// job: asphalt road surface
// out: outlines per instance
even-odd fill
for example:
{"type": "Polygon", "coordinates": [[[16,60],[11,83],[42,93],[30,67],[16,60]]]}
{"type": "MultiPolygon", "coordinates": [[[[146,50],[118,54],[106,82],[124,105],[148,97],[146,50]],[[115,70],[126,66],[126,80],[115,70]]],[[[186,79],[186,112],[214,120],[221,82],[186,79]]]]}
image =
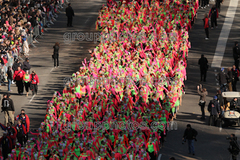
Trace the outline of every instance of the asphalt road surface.
{"type": "MultiPolygon", "coordinates": [[[[86,40],[80,41],[74,38],[74,34],[79,33],[95,33],[95,23],[99,9],[106,0],[71,0],[72,6],[75,12],[75,16],[73,19],[73,28],[67,28],[67,19],[63,11],[59,16],[55,24],[51,26],[45,34],[42,39],[38,39],[40,43],[36,44],[37,48],[31,48],[30,55],[30,62],[32,69],[36,71],[40,78],[39,93],[33,97],[30,95],[29,97],[17,95],[16,85],[12,85],[12,98],[14,102],[16,110],[16,116],[23,107],[30,118],[31,125],[31,129],[35,129],[39,127],[45,116],[47,100],[50,100],[55,90],[61,91],[63,88],[64,79],[71,76],[71,73],[77,71],[85,57],[89,58],[88,49],[92,49],[98,44],[91,40],[86,40]],[[60,68],[53,68],[53,62],[51,56],[53,52],[53,46],[56,41],[60,43],[60,68]]],[[[198,18],[193,28],[190,32],[190,40],[192,48],[190,50],[188,60],[186,88],[186,94],[184,95],[183,104],[180,108],[177,118],[178,130],[170,131],[167,137],[167,141],[161,151],[162,156],[161,160],[168,160],[172,155],[178,160],[226,160],[230,159],[230,155],[227,150],[228,144],[226,137],[233,133],[240,137],[239,127],[230,127],[221,129],[217,127],[207,125],[208,118],[205,122],[200,120],[200,109],[198,105],[199,97],[196,92],[196,87],[200,82],[199,68],[197,64],[199,58],[203,53],[208,59],[210,67],[211,65],[222,28],[225,19],[228,8],[230,0],[225,0],[222,6],[218,21],[218,28],[210,30],[210,39],[206,42],[202,19],[204,14],[209,12],[210,7],[198,10],[198,18]],[[182,145],[182,136],[188,122],[198,131],[197,141],[195,144],[196,156],[188,155],[187,144],[182,145]]],[[[239,40],[240,7],[238,6],[226,45],[226,49],[221,64],[222,67],[229,67],[233,65],[232,52],[234,41],[239,40]]],[[[209,68],[207,76],[207,82],[202,83],[207,89],[209,93],[207,100],[207,104],[215,94],[218,87],[216,84],[215,75],[220,69],[221,68],[209,68]]],[[[1,86],[0,94],[6,93],[8,87],[1,86]]],[[[4,117],[2,112],[0,115],[0,122],[4,123],[4,117]]]]}

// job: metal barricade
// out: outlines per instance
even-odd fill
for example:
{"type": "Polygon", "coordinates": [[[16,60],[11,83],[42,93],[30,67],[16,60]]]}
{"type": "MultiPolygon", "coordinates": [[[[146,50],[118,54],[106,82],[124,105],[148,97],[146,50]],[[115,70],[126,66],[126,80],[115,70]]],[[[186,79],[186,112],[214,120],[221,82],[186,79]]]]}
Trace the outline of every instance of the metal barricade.
{"type": "Polygon", "coordinates": [[[33,40],[37,42],[38,44],[39,42],[35,39],[40,36],[39,29],[39,25],[38,25],[34,27],[33,30],[33,40]]]}
{"type": "Polygon", "coordinates": [[[36,47],[33,43],[33,34],[29,34],[27,37],[28,44],[34,46],[32,47],[36,47]]]}

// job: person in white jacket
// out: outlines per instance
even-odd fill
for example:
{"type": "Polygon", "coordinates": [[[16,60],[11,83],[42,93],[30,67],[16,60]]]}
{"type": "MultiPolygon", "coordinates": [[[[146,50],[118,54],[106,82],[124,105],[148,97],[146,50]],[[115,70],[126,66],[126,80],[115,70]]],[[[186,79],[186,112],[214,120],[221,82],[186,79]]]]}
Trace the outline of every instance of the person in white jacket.
{"type": "Polygon", "coordinates": [[[26,39],[27,38],[23,38],[23,54],[26,56],[30,55],[29,54],[29,48],[28,43],[26,39]]]}

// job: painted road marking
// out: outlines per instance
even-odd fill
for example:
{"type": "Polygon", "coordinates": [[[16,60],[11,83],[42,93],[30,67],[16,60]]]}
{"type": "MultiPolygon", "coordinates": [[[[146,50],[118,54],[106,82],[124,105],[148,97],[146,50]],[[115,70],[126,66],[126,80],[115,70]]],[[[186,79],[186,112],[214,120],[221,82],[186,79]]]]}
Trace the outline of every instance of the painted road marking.
{"type": "Polygon", "coordinates": [[[159,154],[158,159],[159,160],[161,160],[162,154],[159,154]]]}
{"type": "Polygon", "coordinates": [[[88,18],[85,23],[86,24],[88,22],[89,18],[88,18]]]}
{"type": "Polygon", "coordinates": [[[223,26],[219,37],[218,40],[217,46],[215,51],[215,55],[214,55],[211,67],[215,67],[220,68],[221,66],[222,61],[224,54],[226,46],[226,45],[229,35],[232,25],[235,15],[239,0],[231,0],[229,5],[228,9],[223,26]]]}
{"type": "Polygon", "coordinates": [[[30,104],[32,100],[33,100],[35,96],[34,94],[33,96],[29,102],[30,104]]]}
{"type": "Polygon", "coordinates": [[[52,72],[54,68],[53,68],[49,71],[52,72]]]}

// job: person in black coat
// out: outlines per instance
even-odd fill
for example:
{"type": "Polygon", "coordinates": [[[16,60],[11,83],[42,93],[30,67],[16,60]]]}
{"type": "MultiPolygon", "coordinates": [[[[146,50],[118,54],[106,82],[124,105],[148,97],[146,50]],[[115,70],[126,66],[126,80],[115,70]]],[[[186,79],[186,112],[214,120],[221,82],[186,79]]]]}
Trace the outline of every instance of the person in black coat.
{"type": "Polygon", "coordinates": [[[209,17],[211,17],[211,29],[215,28],[214,27],[214,25],[216,29],[217,27],[217,22],[218,14],[218,10],[215,5],[213,5],[209,12],[209,17]]]}
{"type": "Polygon", "coordinates": [[[26,72],[28,69],[30,73],[31,65],[29,63],[29,58],[25,58],[27,59],[23,62],[23,70],[26,72]]]}
{"type": "Polygon", "coordinates": [[[57,41],[53,47],[54,49],[53,53],[54,65],[55,69],[57,67],[59,67],[59,49],[60,47],[58,42],[57,41]]]}
{"type": "Polygon", "coordinates": [[[224,72],[224,68],[221,68],[221,71],[218,73],[217,78],[217,79],[219,82],[221,92],[225,92],[226,90],[228,75],[224,72]]]}
{"type": "Polygon", "coordinates": [[[220,11],[222,0],[216,0],[216,7],[218,10],[220,14],[220,11]]]}
{"type": "Polygon", "coordinates": [[[234,63],[237,69],[239,69],[239,53],[240,55],[239,50],[238,42],[235,42],[235,46],[233,48],[233,53],[234,63]]]}
{"type": "Polygon", "coordinates": [[[69,27],[73,27],[72,24],[72,19],[74,15],[74,12],[71,6],[71,3],[69,3],[68,6],[65,11],[66,11],[66,15],[68,19],[67,27],[68,26],[69,27]]]}
{"type": "Polygon", "coordinates": [[[188,124],[183,136],[182,140],[184,141],[188,140],[188,144],[189,154],[191,154],[195,155],[194,142],[195,140],[196,142],[196,137],[198,134],[198,132],[196,130],[192,128],[190,124],[188,124]]]}
{"type": "Polygon", "coordinates": [[[22,70],[23,66],[22,63],[18,60],[20,59],[16,59],[16,60],[13,65],[12,68],[14,72],[18,69],[19,66],[22,70]]]}
{"type": "Polygon", "coordinates": [[[13,75],[11,66],[9,66],[7,72],[8,88],[9,93],[11,90],[12,89],[10,89],[13,78],[13,75]]]}
{"type": "Polygon", "coordinates": [[[3,134],[3,135],[0,139],[0,143],[2,147],[2,150],[3,158],[6,159],[8,158],[8,154],[11,153],[12,143],[11,139],[8,135],[7,137],[7,133],[6,130],[3,134]]]}
{"type": "Polygon", "coordinates": [[[208,106],[208,110],[210,114],[210,123],[209,121],[210,127],[212,124],[216,125],[216,121],[221,112],[219,102],[218,104],[217,98],[219,97],[215,96],[214,95],[213,100],[210,101],[208,106]]]}
{"type": "Polygon", "coordinates": [[[230,103],[230,108],[229,106],[230,110],[235,110],[238,106],[238,99],[236,97],[232,99],[230,103]]]}
{"type": "Polygon", "coordinates": [[[200,60],[199,58],[198,64],[200,65],[200,66],[201,81],[202,81],[204,77],[204,83],[206,80],[206,76],[208,68],[208,62],[207,57],[206,59],[202,53],[200,60]]]}
{"type": "Polygon", "coordinates": [[[239,82],[239,75],[240,77],[239,72],[239,70],[235,67],[237,66],[233,65],[232,70],[232,79],[233,77],[232,83],[232,87],[233,91],[237,91],[237,86],[236,88],[237,85],[238,80],[239,82]]]}

